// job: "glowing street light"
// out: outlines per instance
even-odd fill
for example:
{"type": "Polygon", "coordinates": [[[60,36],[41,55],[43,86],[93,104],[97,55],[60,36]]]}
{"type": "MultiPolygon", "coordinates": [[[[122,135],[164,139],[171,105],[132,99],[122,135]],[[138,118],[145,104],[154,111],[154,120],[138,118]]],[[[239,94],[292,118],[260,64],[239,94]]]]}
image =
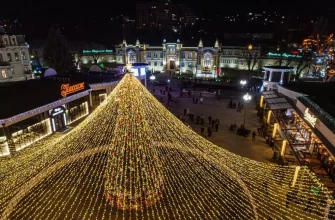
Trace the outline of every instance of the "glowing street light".
{"type": "Polygon", "coordinates": [[[243,88],[247,83],[247,81],[246,80],[242,80],[241,79],[240,84],[242,87],[243,88]]]}
{"type": "Polygon", "coordinates": [[[244,95],[243,98],[244,101],[246,105],[244,109],[244,120],[243,127],[245,128],[246,113],[247,105],[250,101],[252,98],[248,93],[244,95]]]}
{"type": "Polygon", "coordinates": [[[153,91],[155,91],[155,85],[154,80],[157,78],[153,75],[151,75],[149,79],[150,79],[153,85],[153,91]]]}

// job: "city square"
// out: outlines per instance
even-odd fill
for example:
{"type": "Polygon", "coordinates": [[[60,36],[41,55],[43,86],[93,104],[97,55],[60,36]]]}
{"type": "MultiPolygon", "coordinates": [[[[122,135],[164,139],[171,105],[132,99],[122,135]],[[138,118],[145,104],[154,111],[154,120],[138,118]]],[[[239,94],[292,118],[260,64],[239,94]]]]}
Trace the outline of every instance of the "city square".
{"type": "Polygon", "coordinates": [[[257,2],[248,4],[239,2],[172,0],[144,0],[112,2],[108,1],[86,4],[80,1],[28,2],[19,0],[15,2],[2,2],[0,18],[0,220],[41,219],[45,220],[92,219],[154,219],[226,220],[237,219],[294,220],[335,219],[335,95],[335,27],[335,3],[329,2],[310,4],[257,2]]]}

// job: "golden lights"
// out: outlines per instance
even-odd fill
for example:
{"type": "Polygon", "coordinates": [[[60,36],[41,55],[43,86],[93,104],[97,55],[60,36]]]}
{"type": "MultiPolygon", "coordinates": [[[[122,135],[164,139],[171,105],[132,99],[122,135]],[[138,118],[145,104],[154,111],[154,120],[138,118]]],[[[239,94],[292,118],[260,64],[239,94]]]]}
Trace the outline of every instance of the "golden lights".
{"type": "Polygon", "coordinates": [[[19,152],[15,158],[4,159],[0,160],[0,219],[249,219],[317,219],[334,218],[334,203],[329,192],[318,179],[307,167],[281,166],[253,161],[234,154],[220,148],[193,132],[160,104],[141,84],[135,77],[127,73],[107,99],[106,104],[99,107],[83,122],[67,134],[58,138],[47,138],[19,152]],[[296,192],[296,202],[291,201],[286,208],[287,194],[292,191],[296,192]],[[310,200],[310,212],[304,210],[310,200]]]}

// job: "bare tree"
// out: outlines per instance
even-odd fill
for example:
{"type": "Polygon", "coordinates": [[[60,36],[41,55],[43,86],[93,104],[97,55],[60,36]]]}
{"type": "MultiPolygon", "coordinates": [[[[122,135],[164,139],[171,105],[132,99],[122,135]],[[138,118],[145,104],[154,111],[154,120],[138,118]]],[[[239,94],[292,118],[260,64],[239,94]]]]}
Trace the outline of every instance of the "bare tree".
{"type": "Polygon", "coordinates": [[[299,78],[303,70],[305,70],[307,68],[309,69],[312,63],[311,57],[309,56],[304,56],[304,57],[300,59],[297,67],[296,70],[295,80],[299,80],[299,78]]]}

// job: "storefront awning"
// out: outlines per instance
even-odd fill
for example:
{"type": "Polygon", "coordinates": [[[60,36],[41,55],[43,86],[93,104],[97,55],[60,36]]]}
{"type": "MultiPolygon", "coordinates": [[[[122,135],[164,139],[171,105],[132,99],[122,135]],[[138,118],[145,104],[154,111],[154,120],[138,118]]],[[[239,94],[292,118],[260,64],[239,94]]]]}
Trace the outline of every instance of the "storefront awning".
{"type": "Polygon", "coordinates": [[[287,101],[285,98],[281,97],[282,98],[274,98],[266,99],[266,101],[268,105],[271,110],[276,110],[292,108],[292,107],[287,101]]]}

